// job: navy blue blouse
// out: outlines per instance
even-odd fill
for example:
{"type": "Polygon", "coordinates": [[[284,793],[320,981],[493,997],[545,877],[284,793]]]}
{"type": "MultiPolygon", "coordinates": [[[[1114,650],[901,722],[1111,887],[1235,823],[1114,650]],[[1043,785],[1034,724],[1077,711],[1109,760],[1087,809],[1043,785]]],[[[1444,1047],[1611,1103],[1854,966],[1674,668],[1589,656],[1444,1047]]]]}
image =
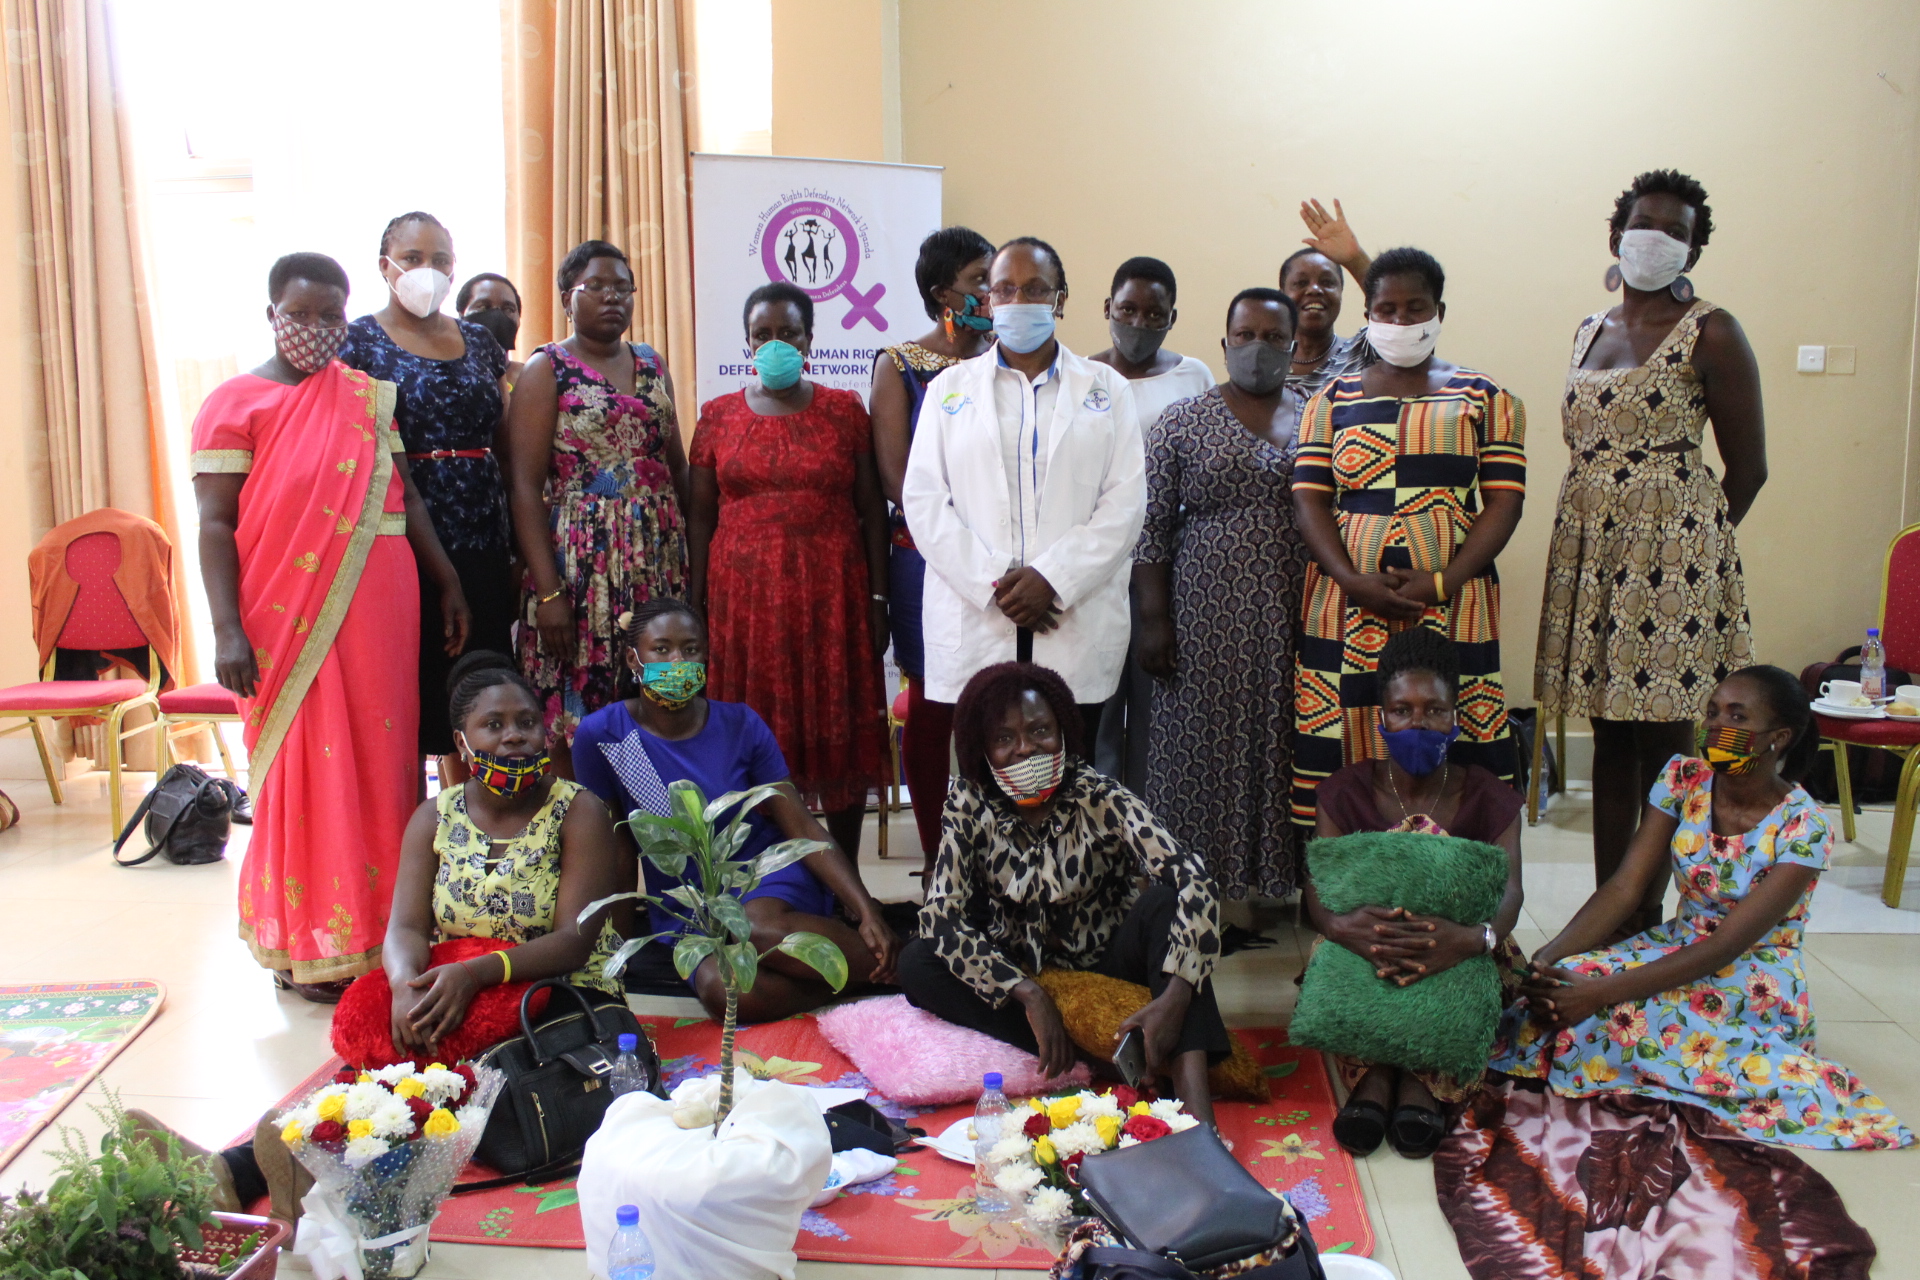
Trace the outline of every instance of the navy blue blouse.
{"type": "Polygon", "coordinates": [[[455,320],[465,341],[465,354],[453,360],[436,360],[412,354],[395,343],[372,314],[351,322],[349,344],[341,359],[351,367],[398,385],[394,422],[409,456],[440,450],[489,450],[485,457],[431,458],[409,457],[413,477],[442,544],[449,551],[497,550],[511,546],[506,487],[498,460],[491,451],[504,404],[499,385],[508,358],[490,332],[473,322],[455,320]]]}

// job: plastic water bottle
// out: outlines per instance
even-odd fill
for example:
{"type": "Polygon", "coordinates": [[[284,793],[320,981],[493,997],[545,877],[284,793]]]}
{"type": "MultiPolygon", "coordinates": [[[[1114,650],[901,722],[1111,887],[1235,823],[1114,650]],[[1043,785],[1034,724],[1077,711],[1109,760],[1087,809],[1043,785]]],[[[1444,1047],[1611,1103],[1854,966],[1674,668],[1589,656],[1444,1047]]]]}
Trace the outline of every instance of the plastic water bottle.
{"type": "Polygon", "coordinates": [[[609,1087],[614,1098],[644,1089],[646,1083],[641,1065],[637,1056],[637,1035],[622,1032],[617,1038],[618,1052],[609,1079],[609,1087]]]}
{"type": "Polygon", "coordinates": [[[983,1078],[984,1090],[977,1104],[973,1120],[974,1135],[976,1208],[982,1215],[1006,1215],[1012,1208],[1009,1197],[994,1181],[1001,1166],[990,1154],[1007,1130],[1006,1120],[1011,1107],[1003,1091],[1003,1078],[1000,1072],[987,1072],[983,1078]]]}
{"type": "Polygon", "coordinates": [[[1884,648],[1881,641],[1879,628],[1867,629],[1866,640],[1860,652],[1860,679],[1862,695],[1877,702],[1887,696],[1884,648]]]}
{"type": "Polygon", "coordinates": [[[616,1210],[617,1230],[609,1246],[607,1256],[607,1280],[649,1280],[655,1273],[655,1260],[648,1240],[640,1226],[637,1206],[625,1205],[616,1210]]]}

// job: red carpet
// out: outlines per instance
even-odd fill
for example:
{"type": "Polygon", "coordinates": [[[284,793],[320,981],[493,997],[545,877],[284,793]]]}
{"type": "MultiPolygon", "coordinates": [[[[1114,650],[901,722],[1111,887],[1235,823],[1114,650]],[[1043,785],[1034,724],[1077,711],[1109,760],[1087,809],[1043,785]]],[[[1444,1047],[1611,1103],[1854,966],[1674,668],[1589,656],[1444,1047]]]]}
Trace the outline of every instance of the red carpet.
{"type": "Polygon", "coordinates": [[[158,1015],[165,999],[160,984],[144,981],[110,981],[0,986],[0,1166],[6,1165],[158,1015]]]}
{"type": "MultiPolygon", "coordinates": [[[[851,1190],[821,1210],[806,1214],[795,1247],[801,1259],[883,1265],[1045,1269],[1052,1256],[1022,1243],[1017,1228],[993,1223],[972,1211],[971,1169],[924,1150],[908,1153],[896,1174],[851,1190]]],[[[1290,1046],[1280,1028],[1237,1031],[1273,1076],[1273,1100],[1266,1104],[1220,1103],[1215,1110],[1238,1158],[1265,1184],[1282,1191],[1309,1221],[1324,1251],[1370,1255],[1374,1241],[1353,1163],[1331,1138],[1330,1125],[1337,1107],[1320,1054],[1290,1046]]],[[[541,1187],[517,1187],[452,1198],[431,1232],[435,1241],[578,1249],[584,1244],[572,1181],[541,1187]]],[[[824,1039],[810,1016],[742,1029],[738,1045],[757,1074],[803,1084],[864,1085],[854,1066],[824,1039]]],[[[718,1060],[719,1027],[705,1019],[642,1018],[659,1050],[669,1085],[701,1073],[718,1060]]],[[[969,1104],[910,1114],[908,1124],[934,1134],[972,1110],[969,1104]]],[[[321,1083],[339,1064],[330,1062],[290,1097],[321,1083]]],[[[486,1176],[476,1165],[468,1176],[486,1176]]]]}

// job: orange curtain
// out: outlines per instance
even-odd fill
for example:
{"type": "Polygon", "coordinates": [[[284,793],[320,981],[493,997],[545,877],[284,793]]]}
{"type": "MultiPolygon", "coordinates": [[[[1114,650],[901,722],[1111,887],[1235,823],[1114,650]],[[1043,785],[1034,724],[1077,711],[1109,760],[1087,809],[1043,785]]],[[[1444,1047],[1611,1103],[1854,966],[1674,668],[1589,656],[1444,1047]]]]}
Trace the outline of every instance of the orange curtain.
{"type": "Polygon", "coordinates": [[[508,259],[524,298],[522,329],[528,347],[567,335],[553,278],[559,262],[576,243],[595,238],[611,241],[630,254],[637,282],[633,336],[658,348],[682,389],[695,387],[690,221],[687,174],[692,100],[690,22],[677,0],[503,0],[508,259]]]}

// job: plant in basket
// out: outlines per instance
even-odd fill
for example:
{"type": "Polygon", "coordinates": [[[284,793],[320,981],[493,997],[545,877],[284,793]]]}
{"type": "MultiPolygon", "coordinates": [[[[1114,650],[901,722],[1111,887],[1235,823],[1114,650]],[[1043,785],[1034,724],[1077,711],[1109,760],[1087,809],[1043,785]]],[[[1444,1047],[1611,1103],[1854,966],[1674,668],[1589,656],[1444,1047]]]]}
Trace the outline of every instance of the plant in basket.
{"type": "Polygon", "coordinates": [[[1070,1216],[1095,1215],[1075,1176],[1084,1157],[1146,1142],[1194,1127],[1199,1123],[1176,1099],[1158,1099],[1122,1085],[1106,1092],[1085,1091],[1031,1099],[1024,1118],[1017,1109],[1010,1118],[1022,1122],[1018,1131],[1004,1135],[988,1155],[998,1170],[994,1181],[1000,1189],[1023,1201],[1027,1218],[1038,1228],[1052,1227],[1070,1216]]]}
{"type": "Polygon", "coordinates": [[[305,1218],[297,1248],[322,1280],[381,1280],[414,1275],[425,1262],[428,1228],[478,1142],[503,1074],[486,1066],[400,1063],[369,1072],[343,1071],[281,1117],[283,1141],[316,1179],[303,1204],[305,1218]]]}

